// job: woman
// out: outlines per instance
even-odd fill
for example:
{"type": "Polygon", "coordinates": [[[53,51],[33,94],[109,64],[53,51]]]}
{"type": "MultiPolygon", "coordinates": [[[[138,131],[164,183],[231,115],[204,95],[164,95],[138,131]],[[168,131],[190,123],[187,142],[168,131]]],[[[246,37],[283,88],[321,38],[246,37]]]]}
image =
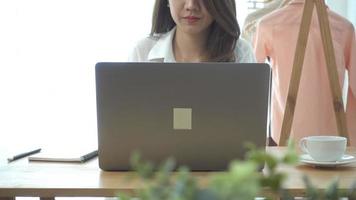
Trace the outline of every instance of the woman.
{"type": "Polygon", "coordinates": [[[249,62],[255,62],[255,57],[253,53],[252,48],[247,42],[239,38],[240,34],[240,29],[236,17],[236,11],[235,0],[156,0],[154,9],[151,33],[149,37],[144,39],[138,43],[129,57],[129,61],[138,62],[240,62],[244,63],[249,62]]]}

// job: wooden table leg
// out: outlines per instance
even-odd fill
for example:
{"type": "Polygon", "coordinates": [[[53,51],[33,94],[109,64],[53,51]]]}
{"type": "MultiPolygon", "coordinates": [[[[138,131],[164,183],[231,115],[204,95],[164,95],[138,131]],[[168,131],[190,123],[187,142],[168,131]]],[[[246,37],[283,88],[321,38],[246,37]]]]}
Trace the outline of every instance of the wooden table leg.
{"type": "Polygon", "coordinates": [[[15,197],[0,197],[0,200],[15,200],[15,197]]]}
{"type": "MultiPolygon", "coordinates": [[[[55,200],[55,197],[40,197],[40,200],[55,200]]],[[[1,199],[0,198],[0,200],[1,200],[1,199]]]]}

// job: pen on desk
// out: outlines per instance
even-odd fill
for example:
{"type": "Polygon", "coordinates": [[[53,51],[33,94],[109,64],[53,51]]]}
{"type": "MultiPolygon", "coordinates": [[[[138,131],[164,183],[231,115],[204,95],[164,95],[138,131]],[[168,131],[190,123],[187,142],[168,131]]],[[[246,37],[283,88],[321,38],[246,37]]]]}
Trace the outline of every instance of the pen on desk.
{"type": "Polygon", "coordinates": [[[37,153],[41,151],[41,148],[37,149],[27,152],[16,155],[11,158],[8,158],[8,162],[11,162],[27,156],[37,153]]]}
{"type": "Polygon", "coordinates": [[[81,157],[81,161],[84,162],[92,158],[93,158],[98,155],[98,150],[94,150],[96,151],[93,151],[81,157]]]}

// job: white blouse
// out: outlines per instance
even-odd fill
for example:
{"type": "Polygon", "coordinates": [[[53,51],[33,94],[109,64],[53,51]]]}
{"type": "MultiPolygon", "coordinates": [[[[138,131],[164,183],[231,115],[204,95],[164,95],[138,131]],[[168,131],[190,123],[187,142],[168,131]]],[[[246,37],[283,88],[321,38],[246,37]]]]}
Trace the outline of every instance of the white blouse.
{"type": "MultiPolygon", "coordinates": [[[[172,43],[176,28],[173,28],[172,30],[166,33],[156,37],[149,37],[145,38],[138,42],[130,54],[128,60],[130,62],[176,62],[173,51],[172,43]]],[[[237,43],[235,50],[236,62],[239,63],[250,63],[257,62],[251,45],[246,41],[240,37],[237,43]]]]}

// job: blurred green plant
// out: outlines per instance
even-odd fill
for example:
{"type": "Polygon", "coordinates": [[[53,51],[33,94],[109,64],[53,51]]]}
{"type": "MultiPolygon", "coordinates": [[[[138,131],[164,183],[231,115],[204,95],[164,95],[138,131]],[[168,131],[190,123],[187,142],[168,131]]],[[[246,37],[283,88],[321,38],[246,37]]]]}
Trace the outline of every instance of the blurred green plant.
{"type": "MultiPolygon", "coordinates": [[[[218,173],[209,179],[210,184],[203,188],[198,186],[197,181],[191,174],[187,167],[176,167],[174,159],[170,158],[162,164],[156,169],[153,162],[142,161],[139,153],[135,153],[131,159],[132,166],[135,171],[143,181],[144,185],[141,189],[137,189],[134,195],[130,196],[123,193],[119,193],[120,200],[130,200],[134,199],[145,200],[249,200],[262,195],[262,190],[266,190],[271,191],[263,196],[266,199],[272,199],[275,197],[281,197],[281,199],[290,200],[294,199],[287,191],[283,189],[283,183],[287,176],[287,174],[277,171],[278,165],[295,165],[298,161],[298,156],[295,150],[295,146],[293,142],[289,142],[287,152],[281,157],[277,157],[268,153],[263,149],[257,149],[253,144],[247,144],[248,152],[244,161],[232,161],[227,172],[218,173]],[[265,166],[265,173],[263,174],[258,170],[265,166]]],[[[356,200],[356,181],[349,191],[341,192],[338,189],[338,180],[333,181],[326,191],[322,192],[317,190],[311,183],[307,177],[303,177],[306,188],[306,196],[308,200],[339,200],[340,197],[346,197],[351,200],[356,200]]]]}

